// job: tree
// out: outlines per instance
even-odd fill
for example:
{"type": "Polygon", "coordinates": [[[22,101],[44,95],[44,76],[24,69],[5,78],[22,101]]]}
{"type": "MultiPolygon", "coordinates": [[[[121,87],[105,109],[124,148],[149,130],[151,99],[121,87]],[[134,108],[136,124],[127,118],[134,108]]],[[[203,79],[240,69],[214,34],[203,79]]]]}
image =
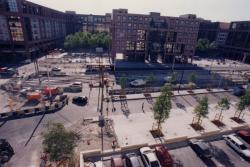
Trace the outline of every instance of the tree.
{"type": "Polygon", "coordinates": [[[215,50],[219,47],[218,46],[214,40],[213,43],[212,41],[209,45],[209,48],[207,48],[211,50],[215,50]]]}
{"type": "Polygon", "coordinates": [[[237,119],[238,117],[239,119],[245,109],[248,109],[249,111],[250,107],[250,92],[247,92],[246,94],[240,97],[240,100],[237,104],[237,109],[239,112],[237,119]]]}
{"type": "Polygon", "coordinates": [[[202,39],[199,39],[196,46],[196,50],[200,52],[208,52],[217,50],[218,46],[215,41],[214,41],[210,43],[211,42],[207,39],[206,39],[200,38],[202,39]]]}
{"type": "Polygon", "coordinates": [[[176,82],[177,76],[176,72],[173,72],[171,76],[171,81],[169,82],[173,83],[176,82]]]}
{"type": "Polygon", "coordinates": [[[92,33],[86,32],[76,32],[76,33],[68,35],[65,39],[64,44],[65,49],[71,50],[76,49],[94,49],[97,47],[101,47],[107,50],[109,47],[111,40],[110,34],[101,32],[103,33],[96,32],[92,33]]]}
{"type": "Polygon", "coordinates": [[[222,114],[224,110],[229,110],[230,108],[230,102],[228,98],[226,97],[225,97],[221,99],[220,100],[217,105],[217,106],[220,110],[220,112],[218,120],[221,120],[222,114]]]}
{"type": "Polygon", "coordinates": [[[149,73],[151,74],[148,76],[147,75],[146,82],[149,84],[147,85],[151,85],[154,81],[155,78],[154,77],[153,73],[149,73]]]}
{"type": "Polygon", "coordinates": [[[73,151],[77,144],[77,143],[80,139],[80,135],[72,131],[67,131],[64,126],[60,123],[49,123],[45,126],[47,127],[47,131],[43,134],[43,146],[45,151],[49,153],[50,160],[53,161],[57,161],[63,159],[61,158],[70,157],[73,153],[73,151]]]}
{"type": "Polygon", "coordinates": [[[127,82],[127,78],[124,76],[120,78],[120,84],[122,89],[124,90],[126,88],[127,82]]]}
{"type": "Polygon", "coordinates": [[[209,44],[210,46],[209,41],[208,39],[199,39],[196,46],[196,49],[201,52],[206,52],[209,48],[209,44]]]}
{"type": "Polygon", "coordinates": [[[157,122],[158,131],[160,129],[160,125],[169,117],[170,111],[172,107],[171,102],[171,95],[172,97],[171,86],[169,85],[165,85],[161,90],[161,95],[157,98],[155,103],[153,107],[154,114],[154,118],[157,122]]]}
{"type": "Polygon", "coordinates": [[[208,114],[209,113],[208,110],[208,100],[207,96],[205,96],[198,100],[198,103],[196,107],[195,108],[194,112],[196,116],[198,119],[196,123],[197,124],[199,125],[202,118],[205,118],[208,114]]]}

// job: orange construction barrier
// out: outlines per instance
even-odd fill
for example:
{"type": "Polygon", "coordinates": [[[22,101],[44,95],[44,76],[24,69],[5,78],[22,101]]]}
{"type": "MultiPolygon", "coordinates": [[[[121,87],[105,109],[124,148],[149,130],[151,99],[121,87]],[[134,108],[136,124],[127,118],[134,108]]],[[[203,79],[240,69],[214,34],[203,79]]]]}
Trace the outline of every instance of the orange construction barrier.
{"type": "Polygon", "coordinates": [[[27,99],[30,101],[34,101],[34,100],[38,101],[42,98],[41,93],[37,92],[35,92],[27,94],[27,99]]]}

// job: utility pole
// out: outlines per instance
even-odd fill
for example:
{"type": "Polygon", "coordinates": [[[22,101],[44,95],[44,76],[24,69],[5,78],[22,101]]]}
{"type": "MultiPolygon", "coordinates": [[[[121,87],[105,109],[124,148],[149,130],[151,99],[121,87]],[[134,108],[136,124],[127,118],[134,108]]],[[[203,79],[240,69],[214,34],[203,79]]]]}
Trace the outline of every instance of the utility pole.
{"type": "Polygon", "coordinates": [[[183,78],[184,73],[184,69],[182,72],[181,78],[179,83],[178,92],[179,94],[179,92],[183,78]]]}
{"type": "Polygon", "coordinates": [[[172,69],[172,73],[174,73],[175,60],[175,56],[173,56],[172,69]]]}
{"type": "Polygon", "coordinates": [[[104,93],[104,78],[103,69],[103,65],[101,65],[101,61],[103,58],[103,48],[96,48],[96,51],[99,55],[99,60],[100,80],[101,80],[100,82],[101,94],[101,98],[100,96],[98,97],[100,100],[100,108],[98,105],[98,109],[100,109],[99,124],[100,129],[101,127],[101,149],[103,153],[104,147],[104,143],[103,128],[105,125],[105,120],[103,114],[103,101],[104,97],[103,99],[104,93]]]}

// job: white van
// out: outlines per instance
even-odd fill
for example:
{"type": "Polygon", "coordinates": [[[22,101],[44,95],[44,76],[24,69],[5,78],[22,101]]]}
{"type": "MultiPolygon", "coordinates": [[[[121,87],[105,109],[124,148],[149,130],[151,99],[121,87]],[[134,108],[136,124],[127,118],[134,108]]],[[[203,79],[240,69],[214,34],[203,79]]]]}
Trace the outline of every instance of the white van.
{"type": "Polygon", "coordinates": [[[237,134],[232,134],[228,135],[224,135],[223,137],[227,144],[230,146],[236,151],[240,154],[244,156],[246,158],[250,158],[250,151],[248,147],[247,149],[247,146],[235,135],[237,134]]]}

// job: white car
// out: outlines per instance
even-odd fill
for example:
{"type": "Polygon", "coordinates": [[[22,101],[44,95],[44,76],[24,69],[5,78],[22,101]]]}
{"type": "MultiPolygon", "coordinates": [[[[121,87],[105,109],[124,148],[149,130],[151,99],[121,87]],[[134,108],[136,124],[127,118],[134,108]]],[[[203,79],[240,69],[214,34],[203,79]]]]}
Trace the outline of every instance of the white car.
{"type": "Polygon", "coordinates": [[[104,166],[103,161],[98,161],[94,163],[92,163],[92,162],[85,166],[92,167],[105,167],[105,164],[104,166]]]}
{"type": "Polygon", "coordinates": [[[51,71],[58,72],[62,71],[61,70],[61,68],[55,67],[51,69],[51,71]]]}
{"type": "Polygon", "coordinates": [[[139,149],[141,150],[140,151],[142,158],[142,159],[145,165],[145,167],[161,167],[160,163],[152,149],[151,149],[148,147],[143,147],[139,149]]]}
{"type": "Polygon", "coordinates": [[[71,84],[73,85],[71,86],[75,86],[82,87],[82,82],[75,82],[71,84]]]}
{"type": "Polygon", "coordinates": [[[237,151],[240,154],[247,158],[250,158],[250,151],[247,147],[236,135],[237,134],[232,134],[228,135],[224,135],[223,137],[227,144],[237,151]]]}

